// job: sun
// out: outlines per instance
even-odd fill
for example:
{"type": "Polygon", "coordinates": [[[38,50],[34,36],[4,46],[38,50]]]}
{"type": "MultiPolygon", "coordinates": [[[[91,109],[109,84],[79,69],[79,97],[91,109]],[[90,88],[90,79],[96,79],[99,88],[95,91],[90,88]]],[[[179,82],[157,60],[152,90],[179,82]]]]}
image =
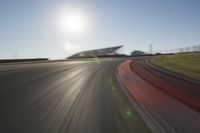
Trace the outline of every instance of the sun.
{"type": "Polygon", "coordinates": [[[87,27],[87,23],[86,18],[82,13],[78,12],[65,12],[67,13],[63,13],[60,17],[59,21],[59,25],[60,29],[61,29],[65,32],[72,34],[78,34],[83,33],[86,29],[87,27]]]}
{"type": "Polygon", "coordinates": [[[65,25],[64,25],[66,29],[70,31],[71,32],[79,32],[83,30],[84,26],[84,19],[82,18],[83,17],[77,14],[71,14],[67,16],[65,21],[65,25]]]}

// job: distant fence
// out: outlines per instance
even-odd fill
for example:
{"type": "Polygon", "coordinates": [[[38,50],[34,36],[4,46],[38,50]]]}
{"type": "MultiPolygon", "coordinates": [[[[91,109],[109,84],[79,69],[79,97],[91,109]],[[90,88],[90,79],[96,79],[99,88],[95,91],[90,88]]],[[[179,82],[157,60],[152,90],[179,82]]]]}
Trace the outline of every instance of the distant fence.
{"type": "Polygon", "coordinates": [[[171,49],[163,50],[158,50],[152,51],[152,54],[161,53],[180,53],[195,52],[200,52],[200,45],[196,45],[194,46],[184,47],[171,49]]]}
{"type": "Polygon", "coordinates": [[[8,63],[21,62],[27,62],[40,61],[46,61],[49,59],[47,58],[34,58],[32,59],[12,59],[0,60],[0,63],[8,63]]]}

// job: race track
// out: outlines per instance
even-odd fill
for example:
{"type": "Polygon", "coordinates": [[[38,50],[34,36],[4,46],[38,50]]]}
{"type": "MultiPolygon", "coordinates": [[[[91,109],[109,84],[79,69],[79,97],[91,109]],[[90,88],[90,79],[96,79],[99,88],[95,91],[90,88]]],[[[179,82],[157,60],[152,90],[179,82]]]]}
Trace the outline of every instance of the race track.
{"type": "Polygon", "coordinates": [[[43,63],[33,63],[13,65],[0,65],[0,132],[5,133],[152,133],[199,133],[200,129],[200,115],[199,111],[200,100],[199,85],[167,74],[150,67],[145,60],[148,58],[134,58],[130,60],[109,58],[107,59],[92,61],[66,61],[43,63]]]}
{"type": "Polygon", "coordinates": [[[19,65],[0,65],[0,132],[3,133],[130,133],[134,132],[139,133],[147,133],[151,132],[134,108],[124,93],[116,77],[115,68],[121,61],[121,59],[107,59],[109,60],[95,62],[79,61],[54,62],[50,63],[23,64],[19,65]]]}

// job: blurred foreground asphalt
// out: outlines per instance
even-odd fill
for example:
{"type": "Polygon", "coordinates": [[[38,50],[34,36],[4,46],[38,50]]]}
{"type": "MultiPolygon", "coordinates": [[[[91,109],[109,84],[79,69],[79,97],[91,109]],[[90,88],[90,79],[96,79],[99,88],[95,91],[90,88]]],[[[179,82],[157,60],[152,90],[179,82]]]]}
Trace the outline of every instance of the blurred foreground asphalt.
{"type": "Polygon", "coordinates": [[[0,132],[3,133],[127,133],[131,132],[140,133],[149,133],[150,131],[148,127],[144,123],[144,122],[136,112],[126,96],[116,78],[115,67],[122,61],[119,59],[110,59],[106,61],[89,62],[85,61],[72,61],[34,64],[12,65],[4,65],[0,66],[0,132]]]}

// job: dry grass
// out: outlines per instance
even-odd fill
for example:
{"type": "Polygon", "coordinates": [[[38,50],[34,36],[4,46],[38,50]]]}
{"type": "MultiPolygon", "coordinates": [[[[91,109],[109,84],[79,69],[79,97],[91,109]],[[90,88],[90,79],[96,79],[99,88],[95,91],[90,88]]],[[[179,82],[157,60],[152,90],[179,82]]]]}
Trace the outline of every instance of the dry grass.
{"type": "Polygon", "coordinates": [[[200,80],[200,53],[190,53],[188,54],[184,54],[168,55],[154,56],[156,57],[152,58],[151,62],[159,66],[183,75],[200,80]]]}

